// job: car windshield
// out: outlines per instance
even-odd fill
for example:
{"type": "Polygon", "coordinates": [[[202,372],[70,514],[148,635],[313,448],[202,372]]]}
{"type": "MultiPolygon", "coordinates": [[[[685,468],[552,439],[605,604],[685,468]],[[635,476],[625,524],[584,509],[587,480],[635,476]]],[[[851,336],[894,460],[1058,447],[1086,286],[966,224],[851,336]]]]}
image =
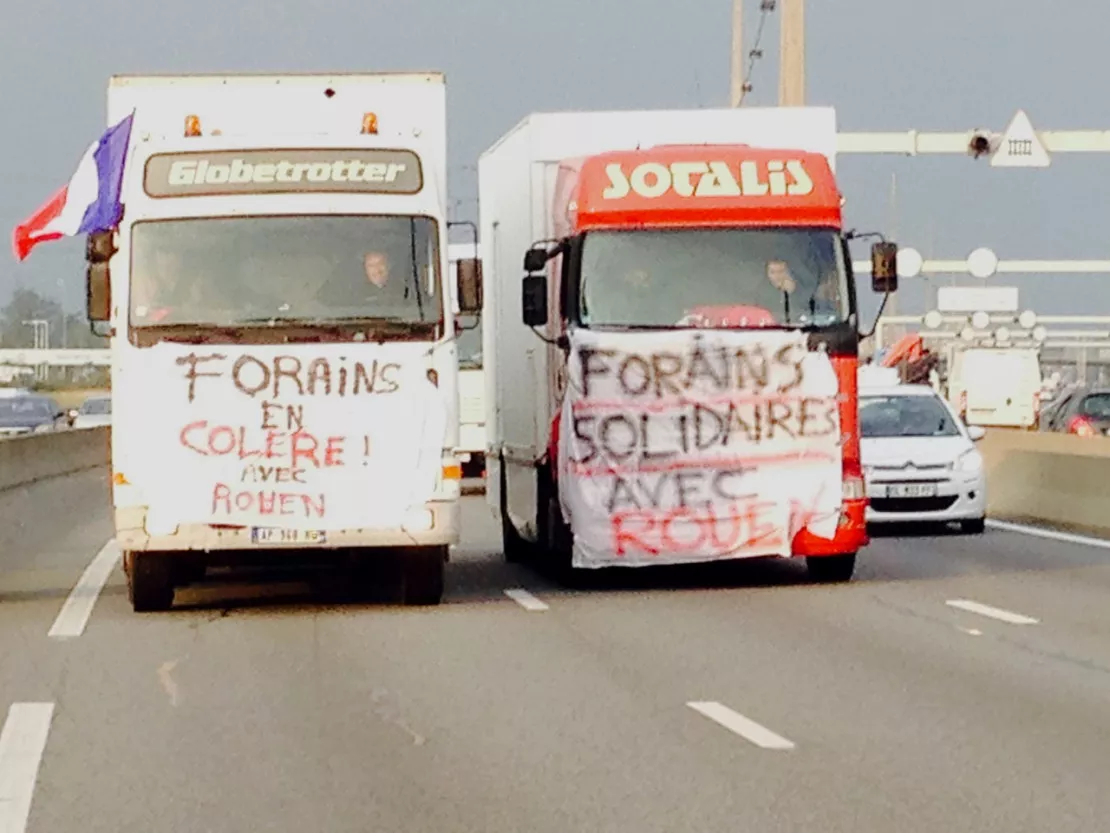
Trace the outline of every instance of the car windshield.
{"type": "Polygon", "coordinates": [[[111,414],[111,400],[107,398],[95,399],[86,400],[79,409],[79,413],[83,415],[107,415],[111,414]]]}
{"type": "Polygon", "coordinates": [[[580,276],[580,321],[587,327],[691,327],[826,326],[845,321],[850,313],[847,270],[838,233],[827,229],[688,229],[589,232],[584,239],[580,276]]]}
{"type": "Polygon", "coordinates": [[[944,404],[936,396],[901,395],[861,397],[859,406],[861,435],[865,438],[918,437],[950,437],[960,435],[959,427],[944,404]]]}
{"type": "Polygon", "coordinates": [[[37,398],[0,398],[0,419],[7,420],[17,420],[26,418],[35,419],[47,419],[52,418],[55,412],[49,400],[37,398]]]}
{"type": "Polygon", "coordinates": [[[306,216],[228,217],[136,222],[131,231],[131,321],[132,327],[268,325],[373,321],[432,330],[442,319],[439,286],[439,243],[435,221],[423,216],[306,216]]]}
{"type": "Polygon", "coordinates": [[[1100,393],[1087,395],[1082,402],[1079,409],[1081,415],[1102,420],[1110,420],[1110,393],[1100,393]]]}

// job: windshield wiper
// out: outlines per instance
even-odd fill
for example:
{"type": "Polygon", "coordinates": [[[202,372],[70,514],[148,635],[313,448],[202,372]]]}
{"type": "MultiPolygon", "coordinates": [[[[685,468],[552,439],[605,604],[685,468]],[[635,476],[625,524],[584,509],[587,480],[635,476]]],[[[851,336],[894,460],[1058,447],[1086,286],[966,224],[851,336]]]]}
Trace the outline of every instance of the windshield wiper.
{"type": "Polygon", "coordinates": [[[272,331],[284,328],[324,331],[331,335],[340,336],[354,329],[359,329],[380,335],[423,335],[435,330],[436,322],[424,321],[415,321],[379,316],[352,315],[348,316],[329,316],[325,318],[312,318],[273,316],[245,319],[240,322],[243,326],[254,327],[264,326],[272,331]]]}
{"type": "Polygon", "coordinates": [[[243,328],[239,326],[202,323],[176,323],[170,324],[136,325],[132,329],[138,332],[153,334],[158,340],[181,343],[205,343],[217,339],[235,338],[241,334],[243,328]]]}
{"type": "Polygon", "coordinates": [[[427,321],[415,321],[382,316],[350,315],[348,316],[330,316],[319,318],[269,316],[260,318],[244,319],[241,323],[249,325],[269,324],[271,326],[320,327],[359,326],[368,329],[387,329],[393,331],[416,332],[433,328],[436,323],[427,321]]]}

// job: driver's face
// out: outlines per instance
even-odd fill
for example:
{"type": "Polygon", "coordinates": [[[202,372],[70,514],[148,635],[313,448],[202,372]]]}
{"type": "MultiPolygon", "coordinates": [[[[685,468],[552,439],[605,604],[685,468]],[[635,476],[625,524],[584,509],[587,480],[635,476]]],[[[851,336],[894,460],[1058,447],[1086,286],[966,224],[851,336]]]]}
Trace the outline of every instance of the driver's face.
{"type": "Polygon", "coordinates": [[[389,274],[389,263],[386,255],[379,252],[372,252],[365,255],[364,262],[364,266],[367,278],[374,285],[380,287],[384,286],[388,280],[389,274]]]}
{"type": "Polygon", "coordinates": [[[784,261],[778,260],[768,261],[767,268],[767,275],[770,282],[775,288],[785,292],[793,292],[796,287],[796,283],[790,273],[788,266],[784,261]]]}

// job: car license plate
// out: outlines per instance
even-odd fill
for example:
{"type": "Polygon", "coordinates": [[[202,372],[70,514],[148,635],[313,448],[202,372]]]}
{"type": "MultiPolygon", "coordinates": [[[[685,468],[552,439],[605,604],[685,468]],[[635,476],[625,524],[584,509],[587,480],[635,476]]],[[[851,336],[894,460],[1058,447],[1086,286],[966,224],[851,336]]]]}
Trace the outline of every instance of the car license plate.
{"type": "Polygon", "coordinates": [[[890,498],[914,498],[935,497],[937,494],[937,485],[934,483],[911,483],[907,484],[891,484],[886,487],[886,496],[890,498]]]}
{"type": "Polygon", "coordinates": [[[251,531],[252,543],[258,544],[291,546],[304,545],[317,545],[326,543],[326,533],[321,530],[307,530],[253,527],[251,531]]]}

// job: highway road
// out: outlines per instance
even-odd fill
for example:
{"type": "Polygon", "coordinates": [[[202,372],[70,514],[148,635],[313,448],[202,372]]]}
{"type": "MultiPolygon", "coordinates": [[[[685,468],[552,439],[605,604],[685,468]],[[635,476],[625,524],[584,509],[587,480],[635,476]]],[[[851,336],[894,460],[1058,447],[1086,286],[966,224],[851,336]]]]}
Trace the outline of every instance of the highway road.
{"type": "Polygon", "coordinates": [[[502,563],[494,526],[480,496],[466,499],[465,540],[448,572],[448,600],[438,609],[404,609],[384,599],[341,605],[320,597],[296,575],[250,575],[180,594],[171,614],[133,615],[111,546],[106,475],[93,471],[0,494],[0,833],[250,831],[435,833],[776,831],[946,831],[1092,831],[1106,829],[1110,808],[1110,549],[993,528],[981,537],[914,533],[878,539],[862,558],[858,581],[842,586],[807,585],[802,566],[784,563],[602,576],[587,589],[566,592],[529,568],[502,563]]]}

